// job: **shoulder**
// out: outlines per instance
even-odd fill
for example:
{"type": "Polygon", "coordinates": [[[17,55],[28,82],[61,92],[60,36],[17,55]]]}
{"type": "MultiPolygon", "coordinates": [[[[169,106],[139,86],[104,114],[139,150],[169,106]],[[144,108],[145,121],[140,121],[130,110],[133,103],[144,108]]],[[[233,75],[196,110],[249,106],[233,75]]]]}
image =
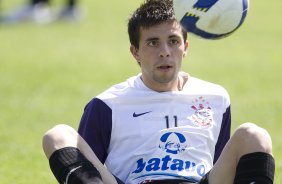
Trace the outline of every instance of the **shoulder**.
{"type": "Polygon", "coordinates": [[[189,76],[189,78],[186,86],[184,87],[189,88],[190,91],[192,89],[197,90],[207,90],[211,92],[217,92],[228,93],[226,89],[222,86],[218,84],[204,80],[194,77],[189,76]]]}
{"type": "Polygon", "coordinates": [[[187,82],[184,87],[184,90],[190,93],[197,94],[210,95],[215,96],[219,96],[226,100],[227,103],[230,103],[230,99],[228,91],[222,86],[218,84],[214,83],[208,81],[193,77],[189,76],[189,78],[187,82]]]}
{"type": "Polygon", "coordinates": [[[126,98],[133,98],[137,96],[140,96],[140,94],[143,94],[147,92],[151,92],[144,84],[141,79],[140,74],[129,78],[123,82],[116,84],[107,89],[95,97],[101,100],[110,106],[110,104],[117,100],[123,99],[126,98]]]}
{"type": "Polygon", "coordinates": [[[138,80],[138,76],[133,76],[135,77],[132,77],[123,82],[116,84],[107,89],[103,92],[98,95],[97,98],[102,99],[109,99],[118,97],[124,94],[128,91],[135,87],[138,80]]]}
{"type": "Polygon", "coordinates": [[[185,72],[179,72],[179,79],[180,77],[183,82],[184,80],[183,90],[187,92],[196,93],[200,93],[204,92],[211,93],[221,93],[224,95],[228,95],[228,94],[227,90],[223,87],[221,85],[204,80],[194,77],[185,72]]]}

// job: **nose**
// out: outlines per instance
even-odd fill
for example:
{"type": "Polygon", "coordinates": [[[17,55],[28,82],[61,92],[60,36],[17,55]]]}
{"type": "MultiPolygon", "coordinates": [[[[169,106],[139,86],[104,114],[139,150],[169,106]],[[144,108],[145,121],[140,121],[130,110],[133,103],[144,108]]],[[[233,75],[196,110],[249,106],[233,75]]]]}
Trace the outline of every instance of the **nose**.
{"type": "Polygon", "coordinates": [[[160,55],[159,53],[160,57],[169,57],[170,55],[170,49],[169,45],[165,44],[163,44],[160,48],[160,55]]]}

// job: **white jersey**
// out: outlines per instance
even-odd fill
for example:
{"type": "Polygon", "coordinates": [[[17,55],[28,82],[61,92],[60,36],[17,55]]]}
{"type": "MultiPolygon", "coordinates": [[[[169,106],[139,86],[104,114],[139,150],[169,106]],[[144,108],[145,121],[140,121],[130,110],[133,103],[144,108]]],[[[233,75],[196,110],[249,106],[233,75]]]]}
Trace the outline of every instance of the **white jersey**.
{"type": "Polygon", "coordinates": [[[228,94],[225,89],[218,85],[197,79],[189,76],[188,80],[184,86],[182,91],[158,92],[152,90],[145,86],[139,75],[126,80],[127,81],[114,86],[99,95],[88,104],[86,108],[80,124],[79,131],[81,135],[88,143],[100,160],[107,166],[108,170],[127,184],[137,184],[149,180],[178,179],[183,179],[192,183],[199,181],[212,167],[230,136],[230,102],[228,94]]]}

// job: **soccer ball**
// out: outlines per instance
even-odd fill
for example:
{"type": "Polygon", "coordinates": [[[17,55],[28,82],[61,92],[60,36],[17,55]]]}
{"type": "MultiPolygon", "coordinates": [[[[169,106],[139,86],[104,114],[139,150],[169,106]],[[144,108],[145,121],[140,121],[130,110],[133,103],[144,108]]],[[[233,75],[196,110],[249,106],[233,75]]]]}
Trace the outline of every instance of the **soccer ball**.
{"type": "Polygon", "coordinates": [[[228,36],[240,27],[244,21],[248,12],[249,2],[248,0],[173,0],[173,7],[176,18],[188,32],[205,39],[219,39],[228,36]]]}

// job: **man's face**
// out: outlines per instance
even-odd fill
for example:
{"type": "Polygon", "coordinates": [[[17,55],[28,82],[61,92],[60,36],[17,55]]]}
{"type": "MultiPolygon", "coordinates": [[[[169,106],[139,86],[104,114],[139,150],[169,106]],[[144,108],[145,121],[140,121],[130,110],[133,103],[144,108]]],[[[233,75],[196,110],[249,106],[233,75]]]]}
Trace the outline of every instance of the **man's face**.
{"type": "Polygon", "coordinates": [[[176,90],[177,84],[177,79],[178,73],[181,67],[182,61],[186,53],[186,47],[184,43],[181,26],[175,21],[167,21],[157,25],[153,26],[149,28],[141,28],[140,33],[139,49],[137,49],[133,46],[131,46],[131,51],[136,60],[140,63],[141,70],[142,74],[142,79],[145,84],[150,88],[157,91],[169,91],[176,90]]]}

